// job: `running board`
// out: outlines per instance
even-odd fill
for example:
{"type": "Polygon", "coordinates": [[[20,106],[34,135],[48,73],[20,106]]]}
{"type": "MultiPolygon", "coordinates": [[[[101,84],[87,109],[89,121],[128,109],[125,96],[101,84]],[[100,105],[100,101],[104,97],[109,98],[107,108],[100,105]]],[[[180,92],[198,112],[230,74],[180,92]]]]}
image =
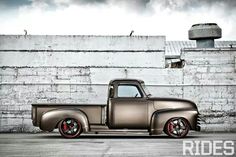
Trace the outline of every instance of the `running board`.
{"type": "Polygon", "coordinates": [[[127,133],[148,133],[148,130],[146,129],[110,129],[106,126],[97,125],[99,126],[94,125],[92,126],[90,126],[90,131],[88,132],[97,134],[100,133],[124,133],[122,134],[127,133]]]}

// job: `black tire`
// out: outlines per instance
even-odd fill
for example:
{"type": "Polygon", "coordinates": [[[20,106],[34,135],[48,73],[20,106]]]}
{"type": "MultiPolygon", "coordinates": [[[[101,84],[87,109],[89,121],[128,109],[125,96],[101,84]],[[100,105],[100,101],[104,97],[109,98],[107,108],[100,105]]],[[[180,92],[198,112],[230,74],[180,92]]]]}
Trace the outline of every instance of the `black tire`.
{"type": "Polygon", "coordinates": [[[168,120],[165,126],[164,132],[169,136],[175,138],[181,138],[185,137],[188,133],[190,129],[190,127],[188,121],[186,119],[179,117],[175,117],[177,118],[172,118],[168,120]]]}
{"type": "Polygon", "coordinates": [[[67,138],[75,138],[79,136],[80,135],[82,131],[82,127],[81,123],[77,120],[73,118],[67,118],[59,122],[58,127],[60,133],[62,137],[67,138]]]}

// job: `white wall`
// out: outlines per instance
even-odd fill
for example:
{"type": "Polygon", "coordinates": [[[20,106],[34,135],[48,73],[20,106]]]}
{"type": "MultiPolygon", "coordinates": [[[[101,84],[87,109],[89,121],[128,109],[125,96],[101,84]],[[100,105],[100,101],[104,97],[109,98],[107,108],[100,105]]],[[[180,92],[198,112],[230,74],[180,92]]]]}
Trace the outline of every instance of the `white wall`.
{"type": "MultiPolygon", "coordinates": [[[[168,77],[169,73],[173,73],[172,70],[163,70],[165,63],[164,47],[165,43],[165,37],[159,36],[89,36],[18,36],[10,35],[8,36],[0,35],[0,78],[1,82],[0,93],[1,100],[0,111],[0,131],[15,131],[17,132],[38,130],[32,126],[30,117],[31,107],[31,103],[106,103],[107,93],[107,85],[111,79],[118,78],[141,78],[155,85],[159,81],[171,80],[168,77]]],[[[180,93],[178,87],[175,93],[180,93]]],[[[165,93],[171,93],[167,88],[165,93]]],[[[153,92],[161,94],[160,90],[153,92]]]]}
{"type": "Polygon", "coordinates": [[[70,35],[29,35],[25,36],[19,35],[0,35],[0,50],[68,50],[94,50],[98,51],[109,50],[111,51],[116,50],[120,51],[124,50],[128,51],[147,50],[164,50],[165,46],[165,36],[107,36],[92,36],[70,35]]]}
{"type": "Polygon", "coordinates": [[[204,131],[236,131],[236,71],[235,64],[236,48],[232,49],[228,48],[224,49],[223,48],[219,49],[184,49],[181,57],[186,60],[186,65],[183,70],[184,74],[184,84],[187,85],[189,84],[193,86],[184,86],[184,97],[192,100],[196,102],[200,111],[204,116],[204,123],[202,126],[204,131]]]}
{"type": "Polygon", "coordinates": [[[9,66],[22,67],[26,66],[31,67],[54,67],[52,66],[61,67],[91,67],[89,66],[96,67],[142,67],[163,68],[165,65],[165,57],[164,52],[53,52],[46,52],[42,51],[36,52],[30,52],[30,53],[26,51],[22,52],[18,52],[10,51],[6,52],[2,51],[0,54],[0,66],[9,66]]]}
{"type": "Polygon", "coordinates": [[[186,49],[182,51],[182,57],[186,62],[185,68],[175,69],[164,68],[165,62],[163,45],[164,47],[165,37],[131,37],[115,36],[111,37],[101,36],[31,36],[11,36],[0,36],[0,112],[0,132],[25,132],[38,131],[38,128],[33,127],[30,117],[32,103],[106,103],[107,93],[107,84],[111,79],[120,78],[132,78],[141,79],[145,81],[150,91],[154,96],[187,98],[196,102],[201,112],[204,116],[203,130],[208,131],[236,131],[235,121],[236,89],[235,61],[236,49],[186,49]]]}

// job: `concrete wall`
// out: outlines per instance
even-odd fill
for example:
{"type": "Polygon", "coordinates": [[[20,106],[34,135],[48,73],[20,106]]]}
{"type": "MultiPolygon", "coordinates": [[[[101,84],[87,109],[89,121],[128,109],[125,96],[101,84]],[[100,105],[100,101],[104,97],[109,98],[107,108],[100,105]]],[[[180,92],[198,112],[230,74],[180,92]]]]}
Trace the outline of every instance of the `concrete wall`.
{"type": "Polygon", "coordinates": [[[183,70],[184,77],[184,92],[183,96],[196,102],[198,106],[200,111],[204,116],[203,120],[204,124],[202,124],[203,130],[208,131],[236,131],[236,70],[235,66],[236,64],[235,59],[236,53],[236,49],[224,48],[218,49],[184,49],[182,52],[181,58],[185,60],[186,64],[183,70]]]}
{"type": "Polygon", "coordinates": [[[155,96],[187,98],[196,101],[200,111],[204,116],[203,130],[208,131],[236,131],[235,120],[235,63],[236,49],[215,49],[211,50],[193,49],[184,49],[182,57],[186,62],[185,68],[175,69],[165,68],[164,43],[166,42],[164,37],[128,37],[118,36],[119,37],[92,36],[0,36],[0,112],[0,132],[25,132],[38,131],[38,128],[33,127],[30,119],[31,107],[31,103],[106,103],[107,93],[107,85],[110,80],[116,78],[132,78],[143,79],[146,83],[151,93],[155,96]]]}
{"type": "Polygon", "coordinates": [[[157,84],[162,84],[166,83],[175,84],[181,83],[182,79],[182,70],[177,71],[170,69],[151,69],[127,68],[127,72],[125,72],[125,68],[75,68],[71,67],[61,68],[11,68],[1,68],[2,79],[2,83],[0,92],[1,98],[0,126],[1,130],[0,131],[31,131],[37,129],[37,128],[32,127],[30,116],[31,103],[100,103],[105,104],[107,96],[107,84],[111,79],[118,78],[124,78],[128,76],[130,78],[136,78],[146,80],[151,93],[157,96],[165,96],[182,97],[182,91],[181,87],[177,87],[169,88],[168,86],[158,87],[157,84]]]}
{"type": "MultiPolygon", "coordinates": [[[[152,83],[151,87],[153,90],[157,82],[164,82],[168,81],[174,83],[168,76],[174,72],[173,79],[175,75],[180,78],[182,75],[177,75],[183,71],[177,72],[167,69],[163,70],[165,63],[164,47],[165,45],[165,37],[159,36],[134,36],[130,37],[126,36],[16,36],[12,35],[6,36],[2,35],[0,38],[0,81],[1,79],[0,94],[1,101],[0,108],[0,132],[10,131],[25,132],[36,130],[32,125],[30,117],[32,103],[106,103],[107,93],[107,85],[111,79],[118,78],[141,78],[152,83]]],[[[166,93],[172,93],[173,90],[177,93],[181,93],[178,88],[169,90],[168,88],[162,87],[166,93]]],[[[180,81],[183,79],[179,78],[175,81],[180,81]]],[[[154,92],[162,94],[159,90],[154,92]]]]}
{"type": "Polygon", "coordinates": [[[112,51],[131,51],[154,50],[164,50],[165,46],[165,36],[107,36],[91,36],[69,35],[29,35],[25,36],[19,35],[0,35],[0,49],[3,50],[59,50],[70,51],[75,50],[79,50],[83,51],[87,50],[94,51],[101,51],[105,50],[112,51]]]}

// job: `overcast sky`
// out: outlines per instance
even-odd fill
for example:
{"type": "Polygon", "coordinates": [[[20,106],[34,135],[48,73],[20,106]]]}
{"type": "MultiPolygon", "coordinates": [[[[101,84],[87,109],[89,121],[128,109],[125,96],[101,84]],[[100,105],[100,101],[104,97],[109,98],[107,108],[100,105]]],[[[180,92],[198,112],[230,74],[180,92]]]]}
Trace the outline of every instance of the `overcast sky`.
{"type": "Polygon", "coordinates": [[[134,29],[134,35],[165,35],[168,40],[188,40],[188,36],[187,33],[192,24],[201,23],[216,23],[223,29],[223,36],[222,40],[236,40],[236,0],[0,0],[0,34],[24,34],[24,29],[28,30],[28,34],[35,34],[90,35],[128,35],[134,29]]]}

